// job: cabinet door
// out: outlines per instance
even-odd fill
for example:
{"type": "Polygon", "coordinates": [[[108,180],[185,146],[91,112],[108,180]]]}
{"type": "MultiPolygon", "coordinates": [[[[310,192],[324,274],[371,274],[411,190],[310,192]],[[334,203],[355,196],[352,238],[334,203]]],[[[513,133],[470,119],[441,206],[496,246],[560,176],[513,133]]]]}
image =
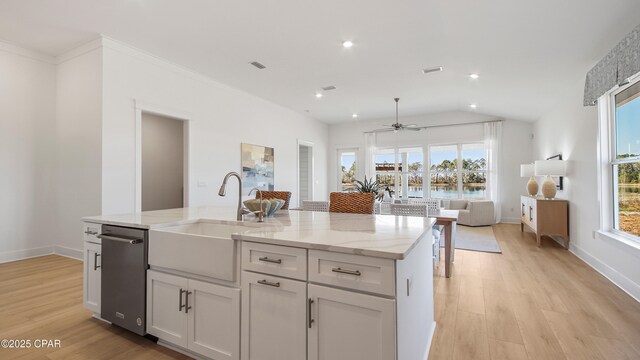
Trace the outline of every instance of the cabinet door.
{"type": "Polygon", "coordinates": [[[100,271],[101,261],[100,257],[101,253],[101,244],[85,242],[84,247],[84,291],[83,295],[84,303],[84,307],[98,314],[101,312],[100,300],[101,296],[101,269],[100,271]]]}
{"type": "Polygon", "coordinates": [[[307,345],[307,286],[306,282],[286,279],[274,276],[252,273],[244,271],[242,275],[242,290],[243,294],[242,309],[242,360],[301,360],[306,359],[307,345]]]}
{"type": "Polygon", "coordinates": [[[189,327],[188,346],[190,350],[215,360],[239,360],[240,346],[240,290],[189,279],[189,291],[187,304],[188,308],[189,327]]]}
{"type": "Polygon", "coordinates": [[[312,325],[308,332],[308,360],[392,360],[396,359],[395,306],[395,301],[378,297],[309,284],[308,289],[308,295],[312,302],[310,307],[311,311],[312,325]]]}
{"type": "Polygon", "coordinates": [[[154,271],[148,269],[147,274],[147,331],[148,333],[173,344],[186,348],[188,344],[187,338],[188,330],[188,317],[183,306],[186,302],[186,292],[188,289],[188,280],[184,278],[154,271]]]}

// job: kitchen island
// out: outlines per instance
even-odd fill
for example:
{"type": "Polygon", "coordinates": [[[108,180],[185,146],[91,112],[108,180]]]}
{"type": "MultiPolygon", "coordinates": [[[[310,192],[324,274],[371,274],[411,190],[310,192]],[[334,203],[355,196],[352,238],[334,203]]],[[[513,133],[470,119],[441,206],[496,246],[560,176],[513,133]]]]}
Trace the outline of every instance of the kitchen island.
{"type": "Polygon", "coordinates": [[[432,227],[435,220],[429,218],[294,211],[282,211],[260,223],[250,214],[241,222],[235,220],[235,210],[230,208],[186,208],[85,218],[85,240],[89,250],[85,251],[85,306],[93,310],[96,317],[102,317],[99,298],[108,300],[111,294],[97,294],[101,268],[99,264],[99,236],[104,225],[148,230],[148,259],[145,331],[157,337],[162,344],[192,356],[216,359],[309,359],[426,360],[435,325],[433,302],[432,227]]]}

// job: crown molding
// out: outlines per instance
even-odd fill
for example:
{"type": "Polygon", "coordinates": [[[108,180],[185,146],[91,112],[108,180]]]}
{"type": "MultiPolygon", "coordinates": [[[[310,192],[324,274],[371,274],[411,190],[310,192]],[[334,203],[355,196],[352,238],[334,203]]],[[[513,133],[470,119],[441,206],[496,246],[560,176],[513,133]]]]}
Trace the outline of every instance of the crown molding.
{"type": "Polygon", "coordinates": [[[100,36],[66,52],[60,55],[55,58],[56,64],[60,64],[98,49],[102,48],[103,44],[103,37],[101,34],[100,36]]]}
{"type": "Polygon", "coordinates": [[[0,51],[2,51],[34,60],[54,65],[56,64],[56,58],[36,51],[31,50],[0,40],[0,51]]]}

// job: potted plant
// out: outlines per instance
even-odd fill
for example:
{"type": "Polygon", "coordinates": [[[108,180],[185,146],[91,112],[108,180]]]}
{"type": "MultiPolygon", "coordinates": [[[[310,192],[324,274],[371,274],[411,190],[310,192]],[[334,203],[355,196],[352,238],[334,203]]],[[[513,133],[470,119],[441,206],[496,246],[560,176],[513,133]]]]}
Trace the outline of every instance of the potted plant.
{"type": "Polygon", "coordinates": [[[374,193],[375,199],[379,201],[383,199],[384,194],[379,193],[379,187],[378,182],[371,178],[367,179],[365,174],[364,181],[356,180],[354,185],[357,192],[364,193],[374,193]]]}

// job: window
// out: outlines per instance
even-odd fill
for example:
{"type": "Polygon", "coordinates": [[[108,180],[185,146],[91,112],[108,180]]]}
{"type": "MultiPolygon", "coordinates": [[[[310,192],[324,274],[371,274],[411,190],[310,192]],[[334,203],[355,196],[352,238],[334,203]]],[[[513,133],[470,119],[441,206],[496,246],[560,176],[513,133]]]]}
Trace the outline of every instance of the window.
{"type": "Polygon", "coordinates": [[[613,193],[613,221],[614,229],[636,237],[640,236],[640,81],[615,94],[615,108],[613,114],[614,118],[611,124],[613,128],[611,132],[613,136],[612,153],[611,160],[613,183],[612,189],[613,193]]]}
{"type": "Polygon", "coordinates": [[[429,197],[434,198],[455,199],[459,198],[474,199],[484,199],[486,194],[486,174],[487,170],[486,151],[485,147],[483,143],[471,143],[467,144],[461,144],[438,146],[430,146],[430,157],[429,176],[430,180],[429,193],[429,197]]]}
{"type": "Polygon", "coordinates": [[[375,156],[376,181],[378,182],[380,189],[384,190],[388,189],[392,191],[395,197],[404,199],[411,198],[422,198],[424,194],[423,186],[424,158],[422,147],[413,147],[411,148],[397,148],[377,149],[375,156]]]}
{"type": "Polygon", "coordinates": [[[338,150],[338,163],[339,169],[338,174],[338,191],[345,192],[349,192],[353,191],[356,177],[357,149],[344,149],[342,150],[338,150]]]}

